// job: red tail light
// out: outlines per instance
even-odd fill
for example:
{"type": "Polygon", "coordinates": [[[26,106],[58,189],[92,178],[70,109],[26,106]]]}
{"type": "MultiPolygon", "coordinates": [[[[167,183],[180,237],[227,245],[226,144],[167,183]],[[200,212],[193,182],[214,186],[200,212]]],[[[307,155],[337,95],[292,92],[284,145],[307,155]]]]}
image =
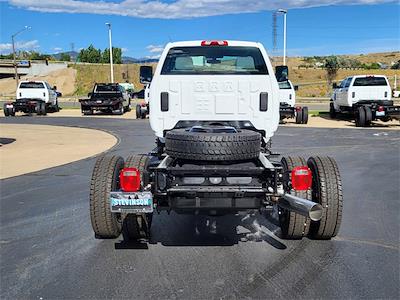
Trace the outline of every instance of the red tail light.
{"type": "Polygon", "coordinates": [[[297,166],[299,167],[294,167],[291,173],[292,186],[294,190],[307,190],[311,188],[312,184],[312,174],[310,169],[306,166],[297,166]]]}
{"type": "Polygon", "coordinates": [[[139,170],[135,168],[125,168],[121,170],[120,175],[120,184],[122,191],[127,192],[136,192],[140,190],[140,183],[141,183],[139,170]]]}
{"type": "Polygon", "coordinates": [[[297,111],[295,112],[298,112],[302,110],[303,109],[299,106],[296,106],[295,110],[297,111]]]}
{"type": "Polygon", "coordinates": [[[384,107],[383,106],[379,106],[378,109],[379,112],[383,112],[384,111],[384,107]]]}
{"type": "Polygon", "coordinates": [[[205,40],[201,42],[201,46],[228,46],[228,42],[226,41],[217,41],[219,40],[205,41],[205,40]]]}

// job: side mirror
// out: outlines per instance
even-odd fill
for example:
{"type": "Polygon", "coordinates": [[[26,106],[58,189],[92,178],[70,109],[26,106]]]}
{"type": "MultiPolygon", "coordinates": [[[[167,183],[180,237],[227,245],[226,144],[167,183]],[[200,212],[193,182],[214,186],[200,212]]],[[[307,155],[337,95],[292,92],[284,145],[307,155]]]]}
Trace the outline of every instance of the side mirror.
{"type": "Polygon", "coordinates": [[[90,92],[87,94],[88,98],[90,98],[92,96],[92,92],[90,92]]]}
{"type": "Polygon", "coordinates": [[[140,83],[143,84],[148,84],[151,82],[153,75],[153,70],[151,66],[141,66],[140,69],[140,83]]]}
{"type": "Polygon", "coordinates": [[[53,86],[53,90],[56,91],[57,90],[57,86],[53,86]]]}
{"type": "Polygon", "coordinates": [[[57,97],[62,97],[62,93],[60,92],[55,92],[57,93],[57,97]]]}
{"type": "Polygon", "coordinates": [[[277,72],[275,73],[277,81],[280,82],[287,81],[288,79],[288,67],[286,66],[276,66],[275,71],[277,72]]]}
{"type": "Polygon", "coordinates": [[[298,91],[299,87],[298,85],[295,85],[294,88],[295,91],[298,91]]]}
{"type": "Polygon", "coordinates": [[[332,87],[334,88],[332,89],[337,89],[338,87],[337,83],[335,83],[337,82],[333,83],[332,87]]]}

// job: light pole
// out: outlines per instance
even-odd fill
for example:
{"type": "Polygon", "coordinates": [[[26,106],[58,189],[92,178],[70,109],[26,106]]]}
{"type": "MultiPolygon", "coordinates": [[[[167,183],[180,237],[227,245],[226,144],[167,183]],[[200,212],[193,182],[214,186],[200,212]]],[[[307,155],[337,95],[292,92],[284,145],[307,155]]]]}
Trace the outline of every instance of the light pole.
{"type": "Polygon", "coordinates": [[[112,43],[112,41],[111,24],[112,23],[104,23],[108,26],[109,30],[109,49],[110,57],[111,79],[111,83],[114,83],[113,63],[112,43]]]}
{"type": "Polygon", "coordinates": [[[19,34],[26,30],[31,29],[31,27],[29,26],[25,26],[25,27],[16,33],[11,36],[12,37],[12,41],[13,59],[14,70],[15,74],[16,86],[18,89],[18,82],[19,82],[17,66],[16,60],[15,43],[15,37],[19,34]]]}
{"type": "Polygon", "coordinates": [[[286,20],[287,10],[283,9],[279,9],[278,11],[279,13],[283,13],[284,15],[284,44],[283,48],[284,46],[283,55],[283,65],[286,65],[286,20]]]}

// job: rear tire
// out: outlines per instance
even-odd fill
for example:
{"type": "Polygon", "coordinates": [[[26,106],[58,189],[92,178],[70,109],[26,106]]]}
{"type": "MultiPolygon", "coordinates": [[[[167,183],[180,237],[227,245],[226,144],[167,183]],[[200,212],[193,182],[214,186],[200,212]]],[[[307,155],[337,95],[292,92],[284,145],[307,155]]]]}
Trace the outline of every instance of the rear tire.
{"type": "Polygon", "coordinates": [[[309,235],[315,239],[330,239],[336,236],[339,230],[341,224],[343,203],[342,186],[341,177],[336,163],[334,159],[329,157],[321,157],[317,156],[308,158],[308,166],[311,170],[313,179],[312,184],[312,200],[320,204],[323,209],[321,221],[311,221],[309,235]]]}
{"type": "Polygon", "coordinates": [[[140,104],[137,104],[136,107],[136,119],[140,119],[141,117],[141,108],[140,104]]]}
{"type": "Polygon", "coordinates": [[[44,115],[43,116],[47,115],[46,104],[44,103],[40,103],[39,105],[40,115],[44,115]]]}
{"type": "Polygon", "coordinates": [[[356,118],[355,123],[356,123],[356,127],[364,127],[366,124],[366,115],[365,111],[363,107],[358,107],[356,114],[356,118]]]}
{"type": "MultiPolygon", "coordinates": [[[[145,214],[126,214],[123,225],[123,230],[124,238],[131,240],[137,240],[143,238],[148,238],[150,235],[150,231],[152,223],[153,213],[149,213],[145,214]]],[[[136,168],[140,171],[141,177],[141,190],[149,184],[149,175],[147,169],[149,158],[147,155],[134,155],[128,157],[125,162],[125,168],[136,168]]]]}
{"type": "Polygon", "coordinates": [[[119,175],[120,171],[124,166],[123,158],[119,156],[102,156],[96,161],[91,180],[90,197],[90,214],[92,226],[95,233],[96,238],[116,238],[120,235],[122,227],[121,216],[117,213],[112,213],[110,209],[110,192],[113,191],[119,190],[119,175]]]}
{"type": "Polygon", "coordinates": [[[365,112],[365,126],[370,126],[372,121],[372,112],[370,108],[370,107],[365,106],[364,108],[365,112]]]}
{"type": "Polygon", "coordinates": [[[302,124],[303,117],[302,115],[303,111],[301,109],[298,111],[296,111],[296,116],[295,118],[296,124],[302,124]]]}
{"type": "Polygon", "coordinates": [[[333,102],[330,102],[330,108],[329,115],[331,119],[335,119],[337,115],[336,110],[335,110],[333,102]]]}
{"type": "Polygon", "coordinates": [[[7,105],[5,103],[3,107],[4,116],[6,117],[10,116],[9,108],[5,106],[7,105]]]}
{"type": "MultiPolygon", "coordinates": [[[[296,213],[279,207],[279,221],[283,238],[290,239],[300,239],[308,234],[310,226],[310,219],[306,217],[296,213]]],[[[281,161],[284,173],[284,186],[285,192],[289,193],[292,195],[311,200],[311,190],[303,191],[296,191],[292,189],[290,185],[291,179],[291,172],[294,167],[301,166],[306,166],[306,160],[301,157],[283,157],[281,161]]]]}
{"type": "Polygon", "coordinates": [[[303,107],[302,110],[302,124],[307,124],[308,122],[308,107],[303,107]]]}

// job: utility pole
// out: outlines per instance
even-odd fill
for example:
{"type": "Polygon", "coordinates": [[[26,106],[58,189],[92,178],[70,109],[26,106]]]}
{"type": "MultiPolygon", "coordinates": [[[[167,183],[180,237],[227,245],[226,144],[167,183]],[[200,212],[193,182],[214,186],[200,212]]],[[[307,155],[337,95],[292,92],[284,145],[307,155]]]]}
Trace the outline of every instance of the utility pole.
{"type": "Polygon", "coordinates": [[[286,20],[287,10],[283,9],[279,9],[278,11],[279,13],[283,13],[284,15],[284,43],[283,48],[284,46],[283,53],[283,65],[286,65],[286,26],[287,28],[286,24],[286,20]]]}
{"type": "Polygon", "coordinates": [[[113,63],[112,43],[112,41],[111,24],[112,23],[106,23],[109,29],[109,45],[110,61],[110,65],[111,71],[110,69],[111,79],[111,83],[114,83],[113,63]]]}
{"type": "Polygon", "coordinates": [[[12,42],[13,60],[14,69],[16,84],[16,88],[18,88],[19,79],[17,66],[16,59],[15,42],[15,37],[19,34],[26,30],[31,29],[31,27],[29,26],[25,26],[25,27],[16,33],[11,36],[12,38],[12,42]]]}

